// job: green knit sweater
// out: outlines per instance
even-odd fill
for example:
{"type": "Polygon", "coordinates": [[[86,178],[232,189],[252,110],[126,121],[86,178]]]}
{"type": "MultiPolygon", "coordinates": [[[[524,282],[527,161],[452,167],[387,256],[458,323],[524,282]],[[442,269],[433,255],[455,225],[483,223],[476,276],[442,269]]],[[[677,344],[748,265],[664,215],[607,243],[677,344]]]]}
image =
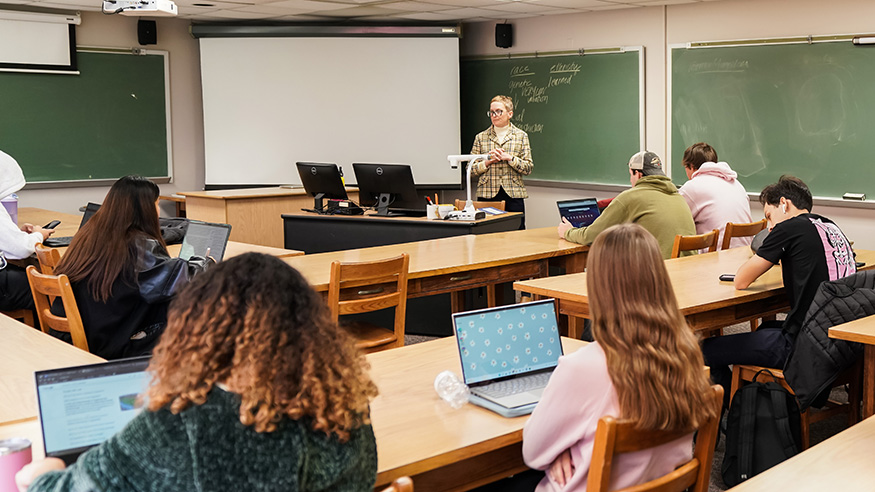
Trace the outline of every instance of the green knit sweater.
{"type": "MultiPolygon", "coordinates": [[[[591,244],[602,231],[614,225],[631,222],[639,224],[655,236],[664,259],[670,258],[675,235],[696,235],[695,224],[688,205],[668,177],[652,175],[640,178],[632,188],[623,192],[615,198],[603,212],[590,226],[571,229],[564,234],[566,240],[586,245],[591,244]]],[[[693,252],[683,252],[682,256],[696,254],[693,252]]]]}
{"type": "Polygon", "coordinates": [[[114,492],[203,492],[320,491],[372,491],[377,469],[376,444],[371,426],[364,426],[353,432],[350,441],[343,443],[321,432],[313,431],[308,420],[283,419],[275,432],[259,433],[239,422],[239,396],[214,388],[204,404],[190,407],[176,416],[165,409],[154,412],[144,411],[119,433],[81,456],[76,463],[64,471],[47,473],[36,480],[27,491],[114,492]]]}

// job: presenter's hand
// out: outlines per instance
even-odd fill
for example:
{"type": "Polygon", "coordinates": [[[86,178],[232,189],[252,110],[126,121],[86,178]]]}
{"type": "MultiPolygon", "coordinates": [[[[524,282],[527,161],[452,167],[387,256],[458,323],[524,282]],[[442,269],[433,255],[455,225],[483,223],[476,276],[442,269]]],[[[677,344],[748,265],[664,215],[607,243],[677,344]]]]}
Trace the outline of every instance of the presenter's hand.
{"type": "Polygon", "coordinates": [[[574,466],[571,455],[569,450],[564,450],[551,465],[547,472],[549,478],[561,487],[564,487],[572,478],[574,471],[574,466]]]}
{"type": "Polygon", "coordinates": [[[48,472],[62,470],[66,467],[64,463],[61,459],[55,458],[46,458],[41,460],[37,460],[25,466],[15,474],[15,479],[19,492],[25,492],[32,482],[41,475],[48,472]]]}
{"type": "Polygon", "coordinates": [[[557,230],[558,234],[561,239],[565,239],[565,233],[569,230],[574,228],[572,224],[563,217],[562,218],[557,230]]]}

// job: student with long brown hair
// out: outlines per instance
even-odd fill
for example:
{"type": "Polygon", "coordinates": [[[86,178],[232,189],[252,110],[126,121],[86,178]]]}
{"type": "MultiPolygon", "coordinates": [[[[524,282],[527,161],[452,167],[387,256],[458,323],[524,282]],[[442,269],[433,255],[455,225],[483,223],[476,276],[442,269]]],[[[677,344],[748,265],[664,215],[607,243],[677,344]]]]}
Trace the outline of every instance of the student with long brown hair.
{"type": "Polygon", "coordinates": [[[81,456],[75,465],[64,471],[46,471],[64,466],[55,459],[43,460],[24,468],[17,476],[20,489],[35,492],[91,491],[102,492],[181,491],[371,491],[376,477],[376,442],[369,420],[369,402],[378,392],[366,372],[368,367],[347,334],[333,322],[321,298],[298,272],[275,257],[251,253],[229,259],[196,278],[172,303],[168,325],[149,366],[154,380],[148,391],[148,407],[115,436],[81,456]]]}
{"type": "Polygon", "coordinates": [[[585,490],[598,420],[605,415],[634,420],[642,430],[691,430],[689,435],[665,445],[616,457],[610,490],[622,488],[648,481],[668,473],[677,466],[691,459],[693,430],[717,411],[710,404],[709,381],[703,369],[703,359],[697,340],[681,316],[656,238],[639,225],[628,223],[607,228],[595,240],[590,250],[587,265],[587,285],[595,342],[561,358],[540,401],[524,429],[523,452],[525,462],[532,468],[548,471],[538,486],[537,491],[585,490]]]}
{"type": "MultiPolygon", "coordinates": [[[[131,175],[121,178],[112,186],[99,210],[75,236],[55,270],[55,274],[65,274],[69,277],[83,322],[90,352],[108,359],[147,354],[157,341],[166,323],[168,303],[179,288],[187,284],[191,277],[203,270],[213,261],[195,257],[189,261],[170,257],[161,235],[157,207],[159,187],[146,178],[131,175]]],[[[52,309],[59,315],[64,311],[58,299],[52,309]]],[[[68,333],[52,332],[55,336],[70,341],[68,333]]]]}

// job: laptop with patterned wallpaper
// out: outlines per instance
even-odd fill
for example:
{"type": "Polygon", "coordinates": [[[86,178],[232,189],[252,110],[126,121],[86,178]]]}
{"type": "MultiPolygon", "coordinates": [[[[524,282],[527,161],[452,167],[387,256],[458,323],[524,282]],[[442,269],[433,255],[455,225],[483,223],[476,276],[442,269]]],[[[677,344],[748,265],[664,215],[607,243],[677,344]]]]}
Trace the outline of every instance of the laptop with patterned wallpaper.
{"type": "Polygon", "coordinates": [[[540,301],[458,313],[453,314],[454,329],[461,359],[463,378],[470,391],[469,401],[507,417],[514,417],[531,413],[539,400],[562,353],[554,300],[550,299],[540,301]]]}

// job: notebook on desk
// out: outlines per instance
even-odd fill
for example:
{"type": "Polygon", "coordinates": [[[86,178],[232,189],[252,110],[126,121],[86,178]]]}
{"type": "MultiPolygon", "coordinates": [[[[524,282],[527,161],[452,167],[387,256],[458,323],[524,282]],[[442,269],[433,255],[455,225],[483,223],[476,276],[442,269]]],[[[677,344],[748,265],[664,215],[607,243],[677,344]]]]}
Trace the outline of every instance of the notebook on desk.
{"type": "MultiPolygon", "coordinates": [[[[43,241],[43,245],[49,247],[64,247],[69,246],[72,240],[73,236],[62,236],[58,237],[51,237],[47,238],[43,241]]],[[[86,206],[79,227],[80,229],[87,223],[100,207],[100,204],[91,203],[89,202],[86,206]]]]}
{"type": "Polygon", "coordinates": [[[229,239],[231,227],[230,224],[214,223],[192,220],[188,224],[187,230],[180,249],[179,257],[186,260],[190,259],[193,256],[199,256],[204,257],[208,255],[219,261],[223,259],[226,247],[229,239]]]}
{"type": "Polygon", "coordinates": [[[554,300],[546,300],[453,314],[454,329],[461,359],[463,378],[470,391],[469,401],[507,417],[513,417],[532,413],[562,353],[554,300]]]}
{"type": "Polygon", "coordinates": [[[36,391],[41,429],[46,456],[61,458],[68,466],[89,449],[98,445],[119,431],[142,410],[145,402],[141,396],[148,387],[150,376],[146,371],[150,357],[138,357],[95,364],[40,371],[35,372],[36,391]]]}
{"type": "Polygon", "coordinates": [[[586,198],[584,199],[577,199],[558,201],[557,204],[560,215],[571,223],[575,228],[580,227],[588,226],[593,223],[600,214],[596,198],[586,198]]]}

